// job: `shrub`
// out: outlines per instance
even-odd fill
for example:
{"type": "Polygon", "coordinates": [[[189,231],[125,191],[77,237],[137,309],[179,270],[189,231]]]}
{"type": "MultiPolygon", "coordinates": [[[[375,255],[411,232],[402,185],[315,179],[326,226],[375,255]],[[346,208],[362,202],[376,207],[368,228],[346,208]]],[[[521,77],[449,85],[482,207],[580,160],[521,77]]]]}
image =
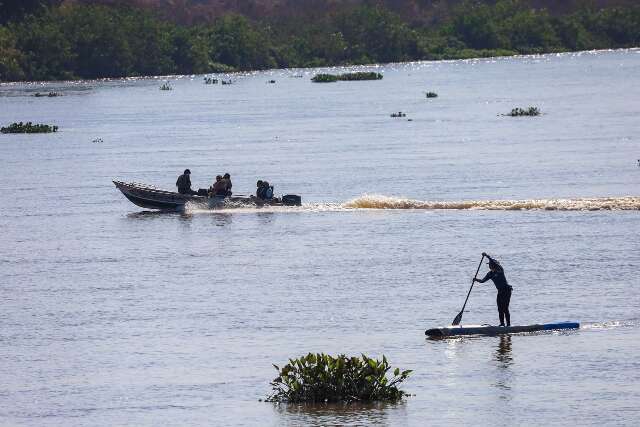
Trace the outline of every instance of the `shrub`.
{"type": "Polygon", "coordinates": [[[394,368],[392,378],[387,378],[387,374],[391,369],[384,355],[381,361],[367,357],[363,354],[361,358],[342,355],[335,357],[321,353],[316,354],[311,353],[307,355],[296,359],[290,359],[288,364],[281,369],[274,365],[279,374],[271,383],[273,391],[266,401],[295,403],[346,402],[396,401],[408,395],[398,388],[399,384],[407,378],[412,371],[394,368]]]}
{"type": "Polygon", "coordinates": [[[30,122],[25,123],[20,122],[18,123],[13,123],[6,127],[0,128],[0,132],[4,134],[11,133],[46,133],[57,132],[59,126],[55,126],[44,124],[34,124],[30,122]]]}
{"type": "Polygon", "coordinates": [[[527,109],[523,109],[518,107],[513,109],[512,109],[510,113],[506,115],[513,117],[526,116],[538,116],[541,114],[540,110],[536,107],[530,107],[527,109]]]}

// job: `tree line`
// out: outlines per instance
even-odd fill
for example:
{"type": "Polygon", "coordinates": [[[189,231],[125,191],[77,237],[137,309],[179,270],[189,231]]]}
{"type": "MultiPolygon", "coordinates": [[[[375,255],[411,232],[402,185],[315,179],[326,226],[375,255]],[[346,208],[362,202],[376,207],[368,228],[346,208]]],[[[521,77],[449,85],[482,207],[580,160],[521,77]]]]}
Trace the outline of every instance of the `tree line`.
{"type": "MultiPolygon", "coordinates": [[[[416,60],[451,59],[640,46],[640,6],[597,8],[586,6],[567,14],[552,15],[544,9],[532,8],[519,0],[500,0],[493,2],[465,1],[441,22],[415,25],[379,5],[364,5],[338,10],[325,16],[311,16],[301,22],[275,17],[257,21],[235,14],[225,15],[208,24],[188,26],[179,25],[161,18],[150,11],[123,5],[103,5],[32,0],[20,2],[22,9],[12,9],[12,14],[0,13],[0,81],[47,80],[178,74],[193,74],[239,70],[394,62],[416,60]]],[[[12,2],[0,0],[0,11],[8,9],[3,5],[12,2]]]]}

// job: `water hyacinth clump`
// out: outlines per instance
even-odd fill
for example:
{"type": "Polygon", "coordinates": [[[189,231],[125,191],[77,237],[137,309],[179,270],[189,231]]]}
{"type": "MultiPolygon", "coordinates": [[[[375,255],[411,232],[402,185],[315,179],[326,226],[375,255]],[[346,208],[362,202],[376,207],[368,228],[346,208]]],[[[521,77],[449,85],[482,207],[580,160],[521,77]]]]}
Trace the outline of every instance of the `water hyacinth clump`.
{"type": "Polygon", "coordinates": [[[304,403],[370,402],[378,401],[395,402],[409,395],[397,387],[413,372],[409,370],[402,371],[396,367],[391,373],[391,377],[386,376],[392,370],[385,356],[380,360],[372,359],[364,355],[360,357],[348,357],[342,354],[335,357],[322,353],[310,354],[296,359],[290,359],[288,364],[281,369],[274,365],[279,375],[271,382],[272,394],[266,399],[271,402],[304,403]]]}
{"type": "Polygon", "coordinates": [[[382,74],[374,72],[354,72],[352,73],[348,73],[336,75],[330,74],[318,74],[311,79],[314,82],[324,83],[340,81],[349,81],[372,80],[379,80],[383,78],[382,74]]]}
{"type": "Polygon", "coordinates": [[[50,133],[58,131],[58,126],[53,125],[41,124],[34,124],[31,122],[22,123],[24,122],[17,123],[13,123],[6,127],[0,128],[0,132],[4,134],[11,133],[50,133]]]}
{"type": "Polygon", "coordinates": [[[384,77],[382,74],[374,72],[352,72],[354,73],[349,73],[338,75],[338,80],[348,81],[363,80],[380,80],[384,77]]]}
{"type": "Polygon", "coordinates": [[[160,86],[160,90],[167,91],[169,91],[173,89],[169,83],[167,82],[160,86]]]}
{"type": "Polygon", "coordinates": [[[325,83],[334,82],[338,81],[338,76],[330,74],[318,74],[311,78],[312,82],[321,83],[325,83]]]}
{"type": "Polygon", "coordinates": [[[62,96],[62,94],[57,92],[53,92],[43,93],[38,92],[33,95],[35,97],[55,97],[62,96]]]}
{"type": "Polygon", "coordinates": [[[512,109],[508,116],[514,117],[527,116],[538,116],[541,114],[540,110],[536,107],[530,107],[527,109],[523,109],[518,107],[513,109],[512,109]]]}
{"type": "Polygon", "coordinates": [[[438,94],[434,92],[426,92],[426,98],[437,98],[438,96],[438,94]]]}

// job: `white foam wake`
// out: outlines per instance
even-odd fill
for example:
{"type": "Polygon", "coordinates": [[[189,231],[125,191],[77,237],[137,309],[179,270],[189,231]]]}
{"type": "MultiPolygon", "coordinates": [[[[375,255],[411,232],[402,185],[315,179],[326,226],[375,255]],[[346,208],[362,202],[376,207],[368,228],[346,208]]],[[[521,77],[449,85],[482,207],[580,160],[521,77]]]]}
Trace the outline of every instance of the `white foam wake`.
{"type": "Polygon", "coordinates": [[[344,203],[341,207],[349,209],[413,209],[436,210],[544,210],[577,211],[622,210],[640,210],[640,197],[629,196],[621,197],[591,198],[557,199],[505,200],[479,200],[457,201],[425,201],[376,195],[364,195],[344,203]]]}

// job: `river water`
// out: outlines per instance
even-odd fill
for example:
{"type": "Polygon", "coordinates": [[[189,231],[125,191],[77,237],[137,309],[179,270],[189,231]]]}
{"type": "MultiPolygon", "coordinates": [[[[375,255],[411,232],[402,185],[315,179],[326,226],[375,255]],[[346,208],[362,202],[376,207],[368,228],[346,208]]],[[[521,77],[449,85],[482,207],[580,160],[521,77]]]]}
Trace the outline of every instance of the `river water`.
{"type": "MultiPolygon", "coordinates": [[[[0,125],[24,120],[59,125],[59,133],[42,135],[1,135],[0,276],[0,424],[9,426],[302,425],[636,425],[640,415],[640,279],[640,50],[624,50],[515,58],[398,64],[361,68],[384,73],[383,81],[311,84],[315,70],[283,70],[230,76],[232,85],[205,85],[201,76],[35,84],[0,85],[0,125]],[[309,352],[387,357],[393,366],[415,370],[403,387],[413,395],[396,405],[309,407],[265,403],[275,371],[272,366],[309,352]],[[499,258],[514,289],[511,306],[513,324],[574,320],[583,323],[579,331],[433,341],[425,339],[424,329],[449,324],[461,306],[483,250],[499,258]],[[252,192],[259,177],[273,182],[277,193],[302,194],[302,208],[188,210],[182,213],[149,213],[128,202],[110,180],[138,181],[172,190],[177,176],[188,166],[195,187],[208,187],[216,174],[231,172],[236,193],[252,192]],[[540,107],[540,117],[504,117],[513,107],[540,107]],[[61,98],[35,98],[31,94],[59,90],[61,98]],[[159,91],[162,81],[169,80],[174,90],[159,91]],[[436,91],[440,97],[426,100],[425,91],[436,91]],[[397,110],[407,113],[405,118],[390,118],[397,110]]],[[[489,283],[474,287],[462,323],[497,323],[494,286],[489,283]]]]}

